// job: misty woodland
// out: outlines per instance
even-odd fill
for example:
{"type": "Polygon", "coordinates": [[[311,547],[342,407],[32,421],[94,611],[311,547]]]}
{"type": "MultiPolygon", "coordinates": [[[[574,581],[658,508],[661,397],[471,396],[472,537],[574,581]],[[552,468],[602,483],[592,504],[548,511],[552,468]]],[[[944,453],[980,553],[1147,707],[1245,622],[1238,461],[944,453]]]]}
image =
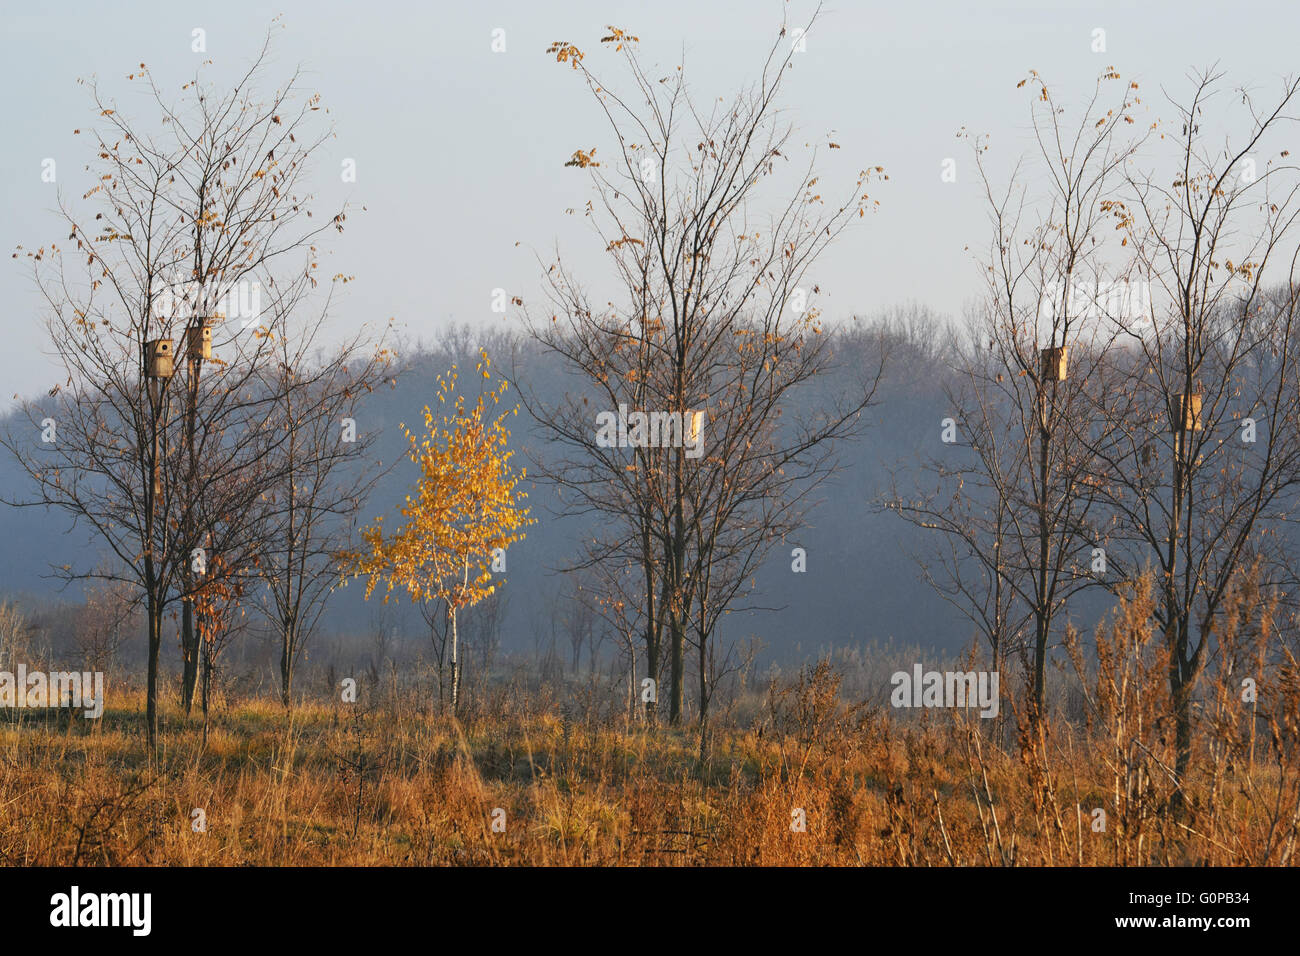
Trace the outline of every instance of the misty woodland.
{"type": "Polygon", "coordinates": [[[970,250],[971,301],[955,319],[922,304],[829,306],[818,262],[848,232],[872,229],[891,177],[863,145],[808,128],[786,82],[816,24],[775,30],[730,97],[697,94],[688,64],[648,65],[678,39],[608,28],[530,51],[532,70],[562,73],[571,99],[556,111],[576,149],[549,159],[556,182],[582,180],[589,202],[556,218],[584,229],[585,257],[551,235],[501,237],[539,251],[531,286],[483,290],[483,320],[412,341],[330,247],[364,208],[321,200],[320,182],[356,172],[320,161],[341,115],[275,54],[275,27],[235,82],[163,80],[142,63],[82,86],[87,109],[68,117],[94,185],[60,197],[9,262],[39,289],[45,345],[61,371],[44,394],[16,398],[0,429],[6,547],[49,576],[50,589],[0,601],[0,862],[7,864],[1294,865],[1300,830],[1300,157],[1300,81],[1197,70],[1145,86],[1107,66],[1083,89],[1028,70],[1003,93],[1022,108],[1027,136],[959,132],[958,156],[933,172],[978,179],[984,232],[945,238],[970,250]],[[847,154],[857,174],[822,176],[847,154]]]}

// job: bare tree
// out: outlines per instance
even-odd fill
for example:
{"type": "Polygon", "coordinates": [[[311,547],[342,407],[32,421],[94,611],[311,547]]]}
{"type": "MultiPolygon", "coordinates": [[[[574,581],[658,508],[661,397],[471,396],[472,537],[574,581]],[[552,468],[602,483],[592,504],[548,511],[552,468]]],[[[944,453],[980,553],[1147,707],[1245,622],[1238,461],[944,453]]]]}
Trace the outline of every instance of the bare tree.
{"type": "Polygon", "coordinates": [[[1260,584],[1267,591],[1281,563],[1279,530],[1295,503],[1300,473],[1300,343],[1297,338],[1296,222],[1300,181],[1281,136],[1292,130],[1299,80],[1287,79],[1270,106],[1260,109],[1252,93],[1238,90],[1242,133],[1235,144],[1201,132],[1203,122],[1222,86],[1222,75],[1208,71],[1194,76],[1191,97],[1174,105],[1178,121],[1164,128],[1161,151],[1146,160],[1152,168],[1130,171],[1121,222],[1138,269],[1151,278],[1154,322],[1117,321],[1125,348],[1112,351],[1094,417],[1125,426],[1107,429],[1092,450],[1102,464],[1101,500],[1116,518],[1116,559],[1131,575],[1150,563],[1158,581],[1154,617],[1164,637],[1177,747],[1176,771],[1182,788],[1192,755],[1197,683],[1213,653],[1227,599],[1245,572],[1262,560],[1268,573],[1260,584]]]}
{"type": "Polygon", "coordinates": [[[580,575],[569,575],[562,608],[563,627],[570,644],[572,673],[577,676],[580,669],[584,645],[594,652],[598,619],[590,584],[580,575]]]}
{"type": "Polygon", "coordinates": [[[121,581],[110,581],[88,589],[84,606],[78,609],[74,619],[73,639],[80,658],[85,661],[86,668],[92,671],[103,671],[110,668],[116,656],[129,638],[129,630],[136,607],[129,587],[121,581]]]}
{"type": "Polygon", "coordinates": [[[291,706],[294,667],[317,626],[332,591],[345,571],[339,557],[351,550],[361,509],[379,480],[393,469],[396,459],[385,464],[375,453],[380,431],[368,423],[361,402],[380,385],[396,386],[391,356],[381,335],[372,342],[364,327],[322,357],[318,351],[328,307],[311,320],[297,324],[286,314],[281,324],[289,333],[277,337],[274,361],[263,373],[267,391],[281,396],[271,427],[281,435],[271,469],[274,475],[263,489],[261,506],[264,524],[258,566],[265,588],[255,607],[277,632],[280,642],[280,695],[283,706],[291,706]]]}
{"type": "Polygon", "coordinates": [[[164,612],[171,601],[190,597],[209,531],[194,517],[200,506],[231,517],[253,512],[249,484],[237,479],[272,453],[279,439],[267,428],[278,404],[256,374],[268,359],[275,328],[251,333],[243,305],[260,292],[280,317],[315,283],[316,237],[330,228],[342,229],[344,213],[314,218],[305,181],[309,160],[329,132],[317,129],[318,97],[300,93],[296,74],[265,100],[257,96],[270,39],[243,76],[223,92],[196,76],[174,104],[143,66],[131,76],[148,90],[161,127],[155,132],[128,118],[90,82],[97,119],[84,132],[93,139],[98,184],[84,196],[80,213],[60,202],[70,232],[67,241],[27,252],[48,308],[48,338],[67,376],[45,401],[24,403],[25,426],[11,428],[2,441],[35,485],[35,494],[11,503],[56,506],[92,529],[114,558],[109,571],[59,567],[62,576],[128,581],[142,593],[148,632],[147,733],[152,750],[157,744],[159,655],[164,612]],[[203,352],[206,327],[217,355],[211,375],[188,380],[194,400],[184,400],[182,377],[174,375],[177,341],[186,355],[203,352]],[[208,469],[195,474],[189,449],[208,469]]]}
{"type": "Polygon", "coordinates": [[[598,306],[560,258],[546,268],[548,315],[526,323],[536,340],[576,376],[578,390],[549,405],[527,394],[524,400],[558,450],[541,473],[559,484],[572,510],[597,513],[611,522],[586,561],[637,561],[643,567],[647,664],[655,672],[664,630],[668,639],[671,722],[682,720],[689,644],[698,648],[700,721],[706,720],[709,649],[721,614],[744,608],[757,565],[785,531],[797,526],[814,490],[834,469],[834,443],[855,433],[875,385],[870,371],[851,393],[825,396],[813,415],[781,418],[794,391],[831,367],[833,358],[807,272],[825,247],[872,203],[864,189],[872,174],[864,171],[840,203],[824,199],[814,170],[818,155],[791,169],[792,130],[780,117],[776,102],[794,50],[783,26],[754,85],[723,106],[701,104],[691,96],[681,68],[661,82],[649,75],[635,54],[637,39],[615,28],[603,41],[623,53],[633,92],[623,97],[586,67],[581,50],[562,40],[549,50],[579,73],[604,116],[614,144],[608,164],[579,149],[568,164],[590,172],[596,196],[587,209],[622,290],[621,301],[598,306]],[[663,423],[658,441],[612,441],[599,429],[595,414],[620,415],[628,407],[663,423]],[[765,218],[752,211],[760,204],[774,208],[765,218]]]}
{"type": "Polygon", "coordinates": [[[892,489],[887,505],[918,526],[938,530],[946,539],[925,572],[941,593],[972,619],[989,644],[996,669],[1011,651],[1023,651],[1030,692],[1030,718],[1042,711],[1046,663],[1055,620],[1074,593],[1103,581],[1092,570],[1091,547],[1103,534],[1094,521],[1096,467],[1091,454],[1094,368],[1114,342],[1114,329],[1106,320],[1141,298],[1109,295],[1135,288],[1109,270],[1125,166],[1142,139],[1127,134],[1137,102],[1136,87],[1109,68],[1098,80],[1092,96],[1072,122],[1042,78],[1033,71],[1019,86],[1029,85],[1036,163],[1018,162],[1006,189],[996,189],[986,166],[987,141],[978,137],[972,142],[993,236],[981,261],[987,292],[963,339],[955,344],[954,382],[948,389],[950,428],[961,433],[922,469],[932,479],[915,497],[892,489]],[[1033,627],[1028,648],[1018,642],[1023,622],[1033,627]]]}

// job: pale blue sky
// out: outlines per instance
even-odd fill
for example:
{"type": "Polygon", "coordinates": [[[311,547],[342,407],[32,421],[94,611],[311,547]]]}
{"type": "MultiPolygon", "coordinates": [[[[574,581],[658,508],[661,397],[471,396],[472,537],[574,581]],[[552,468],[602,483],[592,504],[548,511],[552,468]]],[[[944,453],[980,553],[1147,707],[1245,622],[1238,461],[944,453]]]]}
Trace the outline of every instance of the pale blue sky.
{"type": "MultiPolygon", "coordinates": [[[[322,194],[366,204],[333,245],[331,270],[356,275],[338,319],[347,323],[395,317],[411,336],[433,337],[447,321],[504,321],[488,311],[494,287],[537,302],[540,285],[529,245],[547,252],[557,241],[572,264],[600,268],[599,250],[580,218],[563,215],[589,198],[587,179],[562,164],[575,149],[606,143],[605,132],[577,78],[543,52],[552,40],[567,39],[587,51],[589,64],[614,66],[613,52],[597,43],[609,23],[640,35],[642,60],[669,68],[685,50],[688,75],[700,94],[723,95],[753,76],[782,18],[801,24],[815,4],[801,0],[602,2],[391,3],[385,2],[70,3],[20,6],[5,0],[0,52],[5,144],[0,152],[0,238],[8,249],[64,238],[53,215],[56,187],[41,182],[41,161],[55,157],[64,195],[79,196],[88,141],[70,134],[93,115],[78,77],[95,74],[124,111],[150,118],[124,74],[145,61],[161,85],[179,88],[203,57],[190,51],[192,28],[203,27],[216,77],[247,63],[275,13],[285,14],[275,49],[276,77],[300,63],[332,112],[338,134],[318,172],[322,194]],[[356,158],[359,181],[345,188],[338,180],[342,157],[356,158]],[[507,52],[491,53],[492,29],[506,30],[507,52]]],[[[1082,100],[1108,64],[1140,82],[1148,99],[1165,114],[1159,86],[1182,95],[1188,70],[1218,62],[1230,82],[1272,93],[1285,73],[1300,68],[1295,52],[1300,6],[1294,2],[1222,3],[1197,2],[1091,3],[1003,2],[882,3],[831,1],[788,83],[784,101],[809,141],[820,142],[830,129],[843,149],[828,153],[822,181],[850,183],[858,168],[880,164],[892,178],[874,193],[882,208],[842,238],[815,270],[831,320],[916,298],[952,314],[979,289],[979,276],[964,246],[985,241],[984,215],[958,128],[993,134],[994,156],[1008,161],[1027,147],[1028,102],[1015,83],[1036,67],[1068,103],[1082,100]],[[958,183],[941,183],[941,162],[950,155],[958,160],[958,183]],[[1107,53],[1091,52],[1092,30],[1105,28],[1107,53]]],[[[0,397],[46,389],[55,379],[27,266],[6,256],[0,278],[7,339],[0,353],[0,397]]]]}

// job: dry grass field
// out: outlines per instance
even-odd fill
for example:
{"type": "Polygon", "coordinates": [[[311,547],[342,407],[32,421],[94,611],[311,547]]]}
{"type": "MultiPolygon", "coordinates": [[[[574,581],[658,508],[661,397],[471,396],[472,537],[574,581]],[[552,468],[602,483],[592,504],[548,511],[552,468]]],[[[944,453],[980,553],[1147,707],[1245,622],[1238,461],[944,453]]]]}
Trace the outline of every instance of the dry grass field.
{"type": "Polygon", "coordinates": [[[265,699],[227,700],[213,719],[205,745],[201,723],[167,702],[159,761],[151,767],[140,730],[144,695],[118,690],[101,721],[25,712],[0,724],[0,862],[9,865],[816,865],[1289,865],[1294,862],[1300,809],[1294,726],[1296,696],[1270,684],[1260,696],[1281,704],[1241,713],[1229,678],[1201,702],[1197,752],[1182,806],[1174,798],[1172,750],[1158,668],[1142,664],[1146,631],[1116,622],[1102,639],[1102,667],[1080,689],[1092,704],[1084,724],[1052,717],[1033,735],[1017,717],[1014,699],[995,722],[958,709],[911,713],[846,700],[836,668],[825,661],[756,695],[752,716],[719,718],[702,753],[698,729],[649,728],[592,707],[583,712],[547,691],[500,682],[483,690],[459,721],[438,713],[417,692],[366,684],[357,704],[306,702],[289,712],[265,699]]]}

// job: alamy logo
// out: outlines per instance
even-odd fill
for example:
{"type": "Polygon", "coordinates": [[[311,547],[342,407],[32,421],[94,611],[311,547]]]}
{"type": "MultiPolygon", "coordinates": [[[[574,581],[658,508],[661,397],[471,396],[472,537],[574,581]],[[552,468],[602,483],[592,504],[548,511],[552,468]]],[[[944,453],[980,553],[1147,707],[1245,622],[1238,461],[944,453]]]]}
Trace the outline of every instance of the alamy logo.
{"type": "Polygon", "coordinates": [[[190,280],[177,280],[169,283],[162,281],[155,282],[151,289],[152,316],[162,321],[178,319],[187,321],[195,317],[230,320],[241,319],[243,329],[258,321],[261,314],[261,285],[258,281],[240,280],[224,290],[190,280]]]}
{"type": "Polygon", "coordinates": [[[1071,280],[1067,282],[1053,280],[1044,285],[1039,301],[1039,320],[1050,320],[1068,315],[1074,318],[1096,320],[1106,318],[1118,321],[1150,320],[1152,316],[1152,301],[1149,281],[1141,280],[1108,280],[1097,281],[1071,280]]]}
{"type": "Polygon", "coordinates": [[[923,672],[921,664],[915,664],[911,674],[904,671],[895,672],[890,679],[895,688],[891,695],[892,707],[979,707],[981,717],[987,718],[996,717],[999,712],[999,672],[923,672]]]}
{"type": "Polygon", "coordinates": [[[81,893],[78,886],[73,885],[69,893],[59,893],[51,896],[50,926],[63,928],[88,927],[130,927],[136,937],[149,936],[151,929],[151,893],[81,893]]]}
{"type": "Polygon", "coordinates": [[[17,672],[0,671],[0,709],[17,708],[85,708],[84,716],[93,719],[101,718],[104,708],[104,674],[100,672],[63,672],[47,673],[39,671],[28,672],[24,664],[19,664],[17,672]]]}
{"type": "Polygon", "coordinates": [[[687,458],[698,459],[703,450],[704,411],[669,412],[657,411],[628,411],[627,404],[620,404],[617,411],[604,411],[596,415],[596,444],[601,448],[624,447],[685,448],[687,458]]]}

